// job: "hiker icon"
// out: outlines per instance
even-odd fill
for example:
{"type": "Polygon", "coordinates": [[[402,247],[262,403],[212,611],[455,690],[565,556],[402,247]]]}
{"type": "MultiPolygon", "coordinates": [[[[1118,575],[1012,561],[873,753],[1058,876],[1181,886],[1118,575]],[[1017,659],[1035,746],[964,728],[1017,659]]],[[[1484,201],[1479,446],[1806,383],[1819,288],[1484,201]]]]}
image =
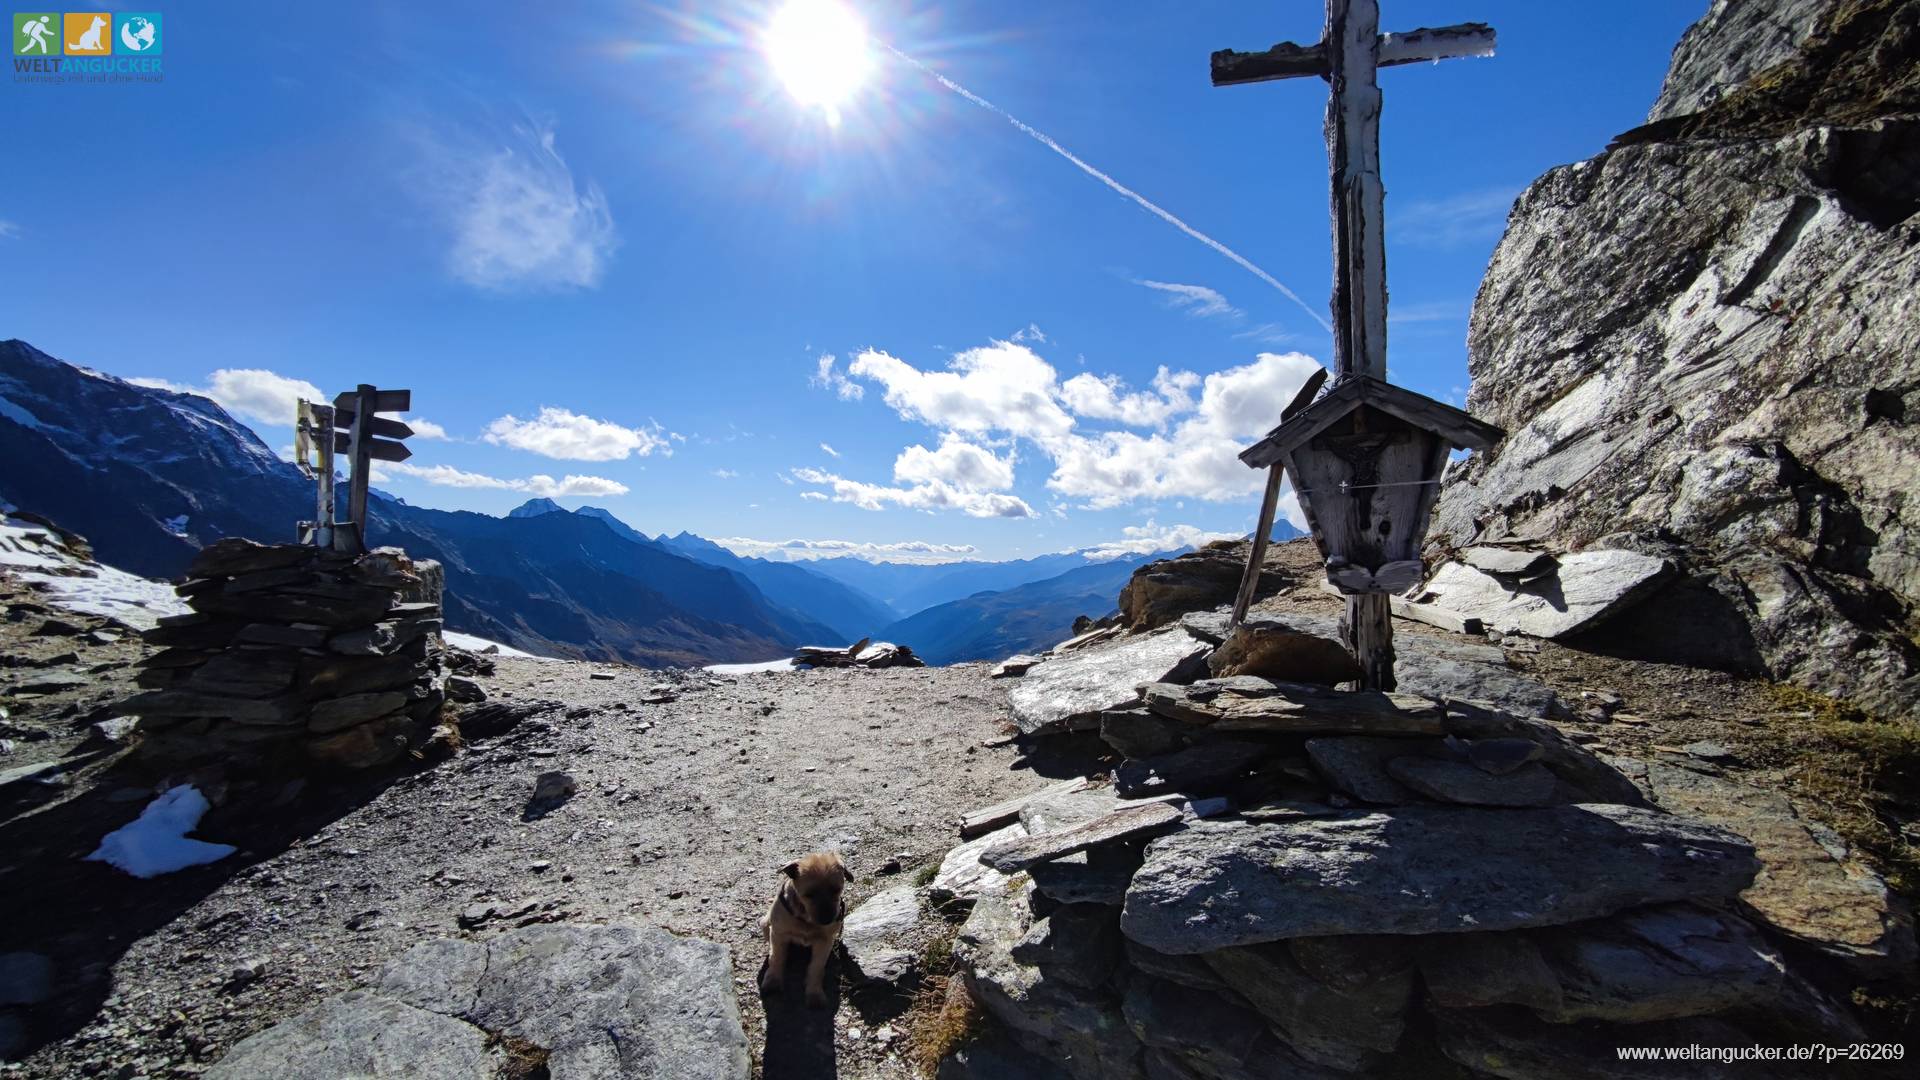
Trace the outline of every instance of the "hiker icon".
{"type": "Polygon", "coordinates": [[[41,15],[37,18],[28,18],[19,26],[19,33],[27,40],[27,44],[20,47],[19,53],[23,55],[37,49],[43,55],[49,55],[48,40],[51,15],[41,15]]]}

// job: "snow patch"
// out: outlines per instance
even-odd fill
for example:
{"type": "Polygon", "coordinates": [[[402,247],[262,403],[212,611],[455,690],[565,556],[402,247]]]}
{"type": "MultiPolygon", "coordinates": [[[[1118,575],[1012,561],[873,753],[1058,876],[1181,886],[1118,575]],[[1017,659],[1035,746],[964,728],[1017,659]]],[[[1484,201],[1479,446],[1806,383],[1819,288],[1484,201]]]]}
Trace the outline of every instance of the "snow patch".
{"type": "Polygon", "coordinates": [[[557,658],[539,656],[473,635],[451,631],[443,631],[442,637],[446,644],[476,653],[494,650],[494,654],[503,657],[551,661],[557,658]]]}
{"type": "Polygon", "coordinates": [[[210,806],[206,798],[191,784],[173,787],[147,806],[136,820],[104,837],[97,851],[86,857],[86,861],[103,861],[135,877],[145,879],[226,858],[237,850],[234,846],[189,839],[184,835],[194,829],[210,806]]]}
{"type": "Polygon", "coordinates": [[[188,608],[169,585],[79,558],[71,552],[46,528],[21,519],[0,519],[0,568],[46,595],[53,604],[76,612],[114,619],[138,629],[152,629],[161,617],[186,613],[188,608]]]}
{"type": "Polygon", "coordinates": [[[753,663],[718,664],[706,666],[703,670],[711,673],[725,675],[740,675],[764,672],[778,672],[795,670],[795,661],[791,658],[753,663]]]}

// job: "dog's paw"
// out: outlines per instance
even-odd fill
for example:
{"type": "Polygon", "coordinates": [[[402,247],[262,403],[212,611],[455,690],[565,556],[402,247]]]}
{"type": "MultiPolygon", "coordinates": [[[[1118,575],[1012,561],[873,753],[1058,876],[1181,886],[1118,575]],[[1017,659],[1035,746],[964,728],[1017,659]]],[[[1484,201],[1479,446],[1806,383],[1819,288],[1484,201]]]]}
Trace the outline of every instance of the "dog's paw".
{"type": "Polygon", "coordinates": [[[763,967],[758,980],[759,989],[762,996],[777,995],[781,989],[781,981],[770,968],[763,967]]]}

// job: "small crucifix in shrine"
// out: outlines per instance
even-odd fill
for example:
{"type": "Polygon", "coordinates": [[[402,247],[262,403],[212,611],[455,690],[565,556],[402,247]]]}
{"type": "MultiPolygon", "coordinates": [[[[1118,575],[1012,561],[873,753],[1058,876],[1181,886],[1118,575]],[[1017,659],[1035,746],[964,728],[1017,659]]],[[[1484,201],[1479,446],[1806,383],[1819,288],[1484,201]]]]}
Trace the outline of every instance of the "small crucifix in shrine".
{"type": "Polygon", "coordinates": [[[1417,584],[1425,574],[1419,551],[1451,450],[1487,448],[1505,434],[1463,411],[1386,383],[1387,295],[1379,127],[1382,99],[1375,75],[1378,67],[1491,54],[1496,38],[1491,27],[1477,23],[1381,35],[1378,0],[1328,0],[1324,39],[1313,47],[1284,43],[1262,53],[1214,52],[1211,79],[1216,86],[1318,75],[1331,85],[1325,125],[1330,167],[1334,268],[1332,296],[1334,371],[1333,385],[1317,398],[1323,378],[1317,375],[1282,413],[1280,426],[1238,456],[1250,467],[1270,470],[1248,565],[1231,619],[1238,626],[1251,603],[1275,515],[1283,471],[1290,474],[1330,582],[1346,597],[1340,636],[1361,669],[1363,689],[1394,689],[1390,596],[1417,584]]]}

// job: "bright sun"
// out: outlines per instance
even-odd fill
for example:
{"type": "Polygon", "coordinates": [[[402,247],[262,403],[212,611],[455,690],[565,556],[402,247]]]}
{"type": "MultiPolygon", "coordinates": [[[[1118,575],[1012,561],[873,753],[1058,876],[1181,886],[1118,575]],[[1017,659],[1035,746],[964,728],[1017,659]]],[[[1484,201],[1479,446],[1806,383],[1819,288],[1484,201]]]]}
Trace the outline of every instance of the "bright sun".
{"type": "Polygon", "coordinates": [[[794,98],[803,105],[821,107],[830,123],[839,122],[839,106],[862,84],[871,65],[866,29],[855,12],[835,0],[791,0],[774,15],[765,32],[762,48],[775,71],[794,98]]]}

